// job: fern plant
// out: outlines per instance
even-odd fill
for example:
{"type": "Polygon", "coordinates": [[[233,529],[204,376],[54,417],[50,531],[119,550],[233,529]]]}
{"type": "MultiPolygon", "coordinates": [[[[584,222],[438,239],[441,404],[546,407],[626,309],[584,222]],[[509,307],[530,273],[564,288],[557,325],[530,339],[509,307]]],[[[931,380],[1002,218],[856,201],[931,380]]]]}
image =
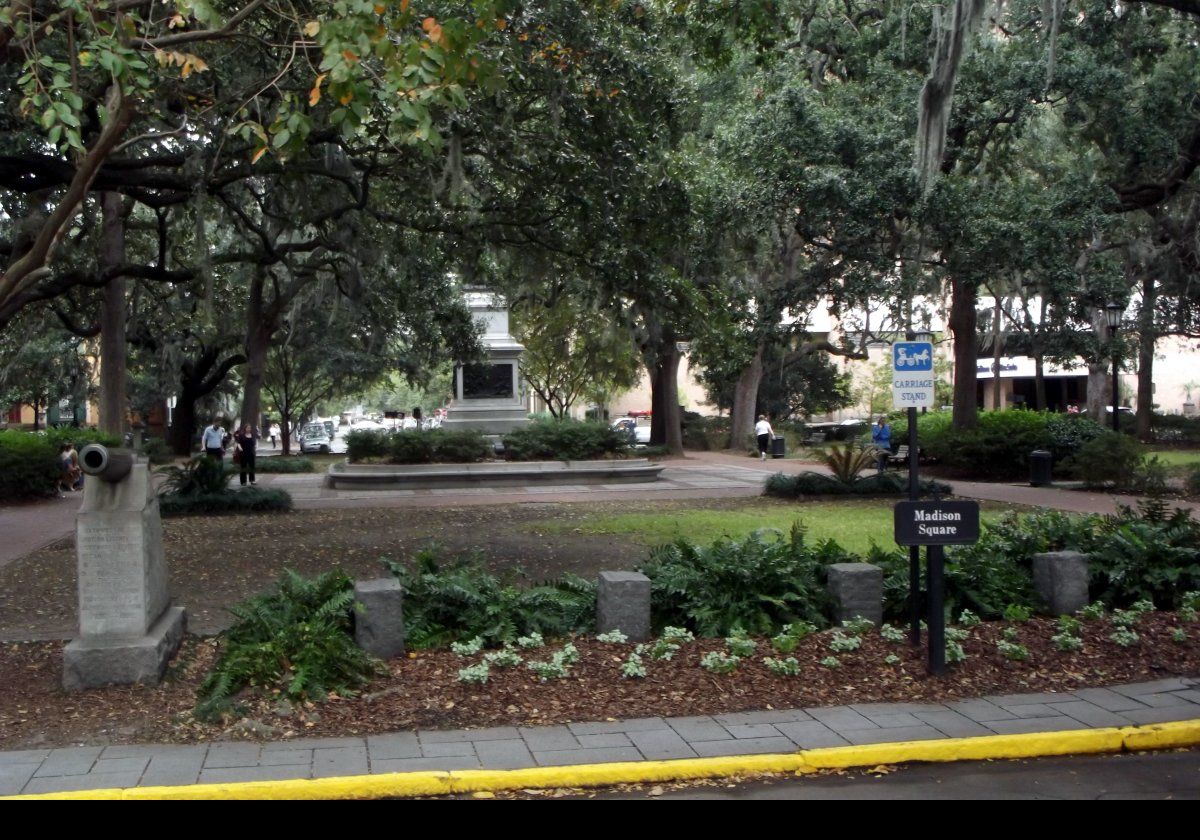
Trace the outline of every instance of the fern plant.
{"type": "Polygon", "coordinates": [[[404,588],[406,637],[411,646],[419,648],[442,645],[458,640],[480,637],[486,645],[494,646],[528,636],[560,637],[589,630],[594,622],[596,592],[594,584],[574,575],[527,587],[518,586],[493,574],[476,558],[459,558],[443,564],[439,561],[437,548],[430,546],[418,552],[411,564],[384,561],[404,588]]]}
{"type": "Polygon", "coordinates": [[[235,697],[245,690],[276,691],[293,700],[323,700],[331,693],[350,695],[383,669],[380,663],[356,646],[352,637],[353,582],[342,571],[332,571],[310,580],[286,569],[274,592],[255,597],[229,609],[237,622],[223,634],[223,649],[219,660],[200,688],[196,717],[209,720],[219,719],[233,710],[235,697]]]}
{"type": "Polygon", "coordinates": [[[226,470],[225,465],[216,459],[205,456],[199,456],[188,461],[182,466],[169,466],[160,468],[155,472],[166,477],[159,492],[163,495],[193,495],[221,493],[227,489],[234,472],[226,470]]]}

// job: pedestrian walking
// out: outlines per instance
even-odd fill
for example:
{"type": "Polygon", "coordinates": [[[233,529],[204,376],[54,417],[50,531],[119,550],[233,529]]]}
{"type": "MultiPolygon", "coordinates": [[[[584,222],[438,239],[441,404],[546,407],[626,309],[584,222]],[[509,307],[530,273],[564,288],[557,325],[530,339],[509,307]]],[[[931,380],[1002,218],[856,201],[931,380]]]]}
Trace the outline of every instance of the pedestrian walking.
{"type": "Polygon", "coordinates": [[[771,441],[774,436],[773,428],[767,420],[766,415],[759,415],[755,428],[760,459],[765,461],[770,448],[771,441]]]}

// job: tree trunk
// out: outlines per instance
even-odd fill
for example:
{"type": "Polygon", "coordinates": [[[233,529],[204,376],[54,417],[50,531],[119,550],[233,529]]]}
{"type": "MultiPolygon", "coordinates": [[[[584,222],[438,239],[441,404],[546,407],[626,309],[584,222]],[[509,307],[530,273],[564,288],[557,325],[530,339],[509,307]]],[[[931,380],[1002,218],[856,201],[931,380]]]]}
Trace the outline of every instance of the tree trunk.
{"type": "MultiPolygon", "coordinates": [[[[121,437],[126,430],[127,421],[126,400],[127,395],[126,308],[126,279],[119,276],[110,280],[102,291],[100,311],[100,372],[99,423],[101,431],[121,437]]],[[[98,261],[101,271],[114,269],[125,263],[125,224],[122,197],[116,192],[106,192],[101,195],[102,227],[98,261]]]]}
{"type": "Polygon", "coordinates": [[[730,437],[727,448],[732,451],[744,451],[747,438],[752,435],[755,424],[757,407],[757,396],[763,373],[763,358],[765,350],[765,342],[760,340],[752,360],[741,372],[734,388],[733,403],[730,415],[731,423],[730,437]]]}
{"type": "Polygon", "coordinates": [[[1046,385],[1044,371],[1044,355],[1040,349],[1036,349],[1034,354],[1035,370],[1035,394],[1036,410],[1043,411],[1047,409],[1047,400],[1046,385]]]}
{"type": "Polygon", "coordinates": [[[1001,321],[1002,314],[1000,298],[996,295],[994,302],[992,333],[992,365],[993,369],[992,406],[993,410],[1000,410],[1002,406],[1002,387],[1001,376],[1002,340],[1001,321]]]}
{"type": "Polygon", "coordinates": [[[1153,374],[1154,352],[1157,337],[1154,317],[1157,304],[1157,284],[1148,271],[1142,282],[1142,301],[1139,316],[1139,334],[1136,409],[1136,434],[1139,440],[1149,443],[1153,436],[1153,374]]]}
{"type": "Polygon", "coordinates": [[[969,284],[956,280],[952,282],[952,299],[949,325],[953,335],[954,367],[955,371],[952,422],[955,429],[973,429],[977,423],[978,411],[976,399],[977,377],[977,289],[969,284]]]}
{"type": "Polygon", "coordinates": [[[187,383],[183,383],[172,417],[172,423],[170,431],[171,450],[176,456],[189,457],[192,453],[192,435],[196,427],[196,402],[198,397],[194,390],[187,383]]]}
{"type": "Polygon", "coordinates": [[[280,411],[280,425],[281,455],[286,456],[291,455],[290,438],[290,434],[292,426],[290,412],[286,413],[280,411]]]}
{"type": "MultiPolygon", "coordinates": [[[[1111,427],[1111,423],[1106,421],[1106,409],[1111,403],[1111,376],[1111,358],[1088,362],[1087,403],[1087,415],[1106,428],[1111,427]]],[[[1091,313],[1092,325],[1102,347],[1108,341],[1108,329],[1103,308],[1094,308],[1091,313]]]]}
{"type": "Polygon", "coordinates": [[[683,455],[681,422],[682,417],[678,400],[678,374],[681,358],[674,341],[667,341],[649,369],[652,394],[652,416],[650,445],[665,446],[672,454],[683,455]]]}

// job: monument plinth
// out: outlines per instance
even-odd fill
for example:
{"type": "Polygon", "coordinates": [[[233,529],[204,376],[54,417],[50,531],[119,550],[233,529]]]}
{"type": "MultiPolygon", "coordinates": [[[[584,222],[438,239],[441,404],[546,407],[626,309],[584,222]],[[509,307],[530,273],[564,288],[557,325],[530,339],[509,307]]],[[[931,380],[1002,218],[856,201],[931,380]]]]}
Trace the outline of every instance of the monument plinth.
{"type": "Polygon", "coordinates": [[[158,499],[153,490],[148,460],[133,453],[94,445],[83,448],[80,458],[82,469],[92,477],[85,483],[84,498],[76,523],[80,637],[69,643],[64,650],[63,687],[73,690],[111,685],[157,683],[181,641],[187,622],[183,608],[170,605],[158,499]]]}
{"type": "Polygon", "coordinates": [[[483,363],[456,366],[455,375],[455,395],[448,408],[448,415],[443,422],[443,428],[478,430],[490,435],[502,435],[528,423],[528,414],[521,388],[520,359],[525,349],[510,333],[508,308],[500,294],[473,287],[465,292],[465,300],[475,320],[483,326],[482,342],[488,357],[483,363]]]}

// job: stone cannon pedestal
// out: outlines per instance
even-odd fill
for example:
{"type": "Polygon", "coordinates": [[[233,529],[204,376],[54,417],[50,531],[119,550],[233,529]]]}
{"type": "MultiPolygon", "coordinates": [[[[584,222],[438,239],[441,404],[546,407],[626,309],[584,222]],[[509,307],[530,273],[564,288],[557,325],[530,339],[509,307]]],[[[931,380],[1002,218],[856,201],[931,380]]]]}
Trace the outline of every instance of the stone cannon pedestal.
{"type": "Polygon", "coordinates": [[[115,480],[106,480],[104,472],[88,470],[88,447],[83,451],[84,468],[90,474],[86,482],[83,504],[77,518],[78,585],[80,636],[65,647],[63,685],[68,690],[127,684],[157,684],[180,643],[187,624],[184,608],[170,605],[158,499],[153,491],[148,460],[136,456],[126,474],[115,480]]]}

